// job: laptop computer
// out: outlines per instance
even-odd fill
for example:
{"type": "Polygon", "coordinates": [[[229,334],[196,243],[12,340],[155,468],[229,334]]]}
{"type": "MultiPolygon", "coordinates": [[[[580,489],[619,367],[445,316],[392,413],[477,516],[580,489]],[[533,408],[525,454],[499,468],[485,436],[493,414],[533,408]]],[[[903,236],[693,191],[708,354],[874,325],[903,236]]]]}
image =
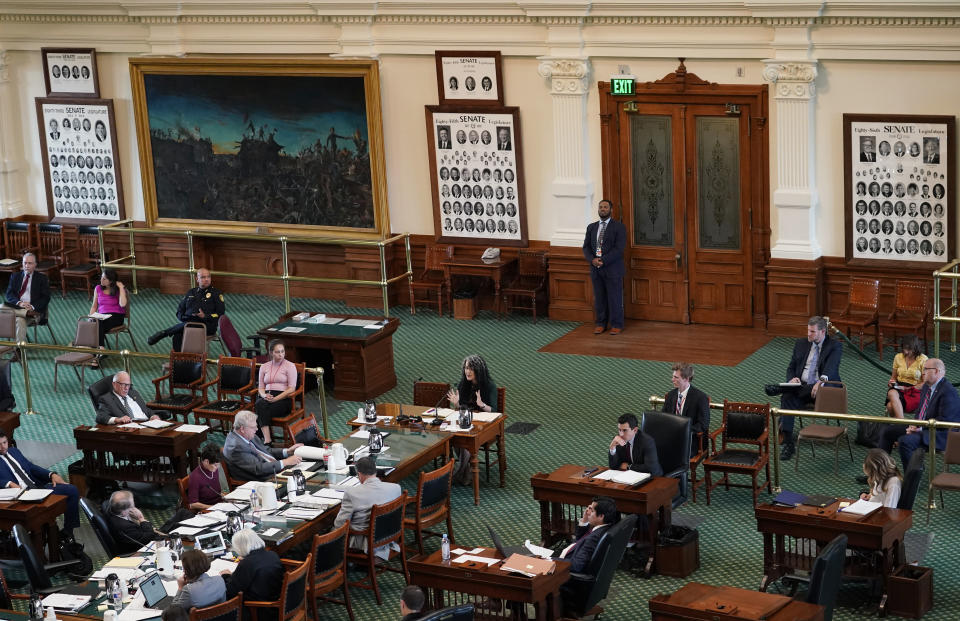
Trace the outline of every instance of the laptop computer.
{"type": "Polygon", "coordinates": [[[195,547],[203,552],[208,556],[218,556],[222,554],[227,550],[221,531],[216,531],[211,533],[201,535],[196,538],[195,543],[195,547]]]}
{"type": "Polygon", "coordinates": [[[512,554],[531,555],[530,551],[524,546],[513,546],[505,547],[497,534],[489,524],[487,527],[495,548],[504,558],[509,558],[512,554]]]}
{"type": "Polygon", "coordinates": [[[149,609],[160,610],[164,610],[171,605],[174,598],[173,596],[168,595],[165,587],[158,572],[152,572],[139,585],[140,590],[144,597],[144,607],[149,609]]]}

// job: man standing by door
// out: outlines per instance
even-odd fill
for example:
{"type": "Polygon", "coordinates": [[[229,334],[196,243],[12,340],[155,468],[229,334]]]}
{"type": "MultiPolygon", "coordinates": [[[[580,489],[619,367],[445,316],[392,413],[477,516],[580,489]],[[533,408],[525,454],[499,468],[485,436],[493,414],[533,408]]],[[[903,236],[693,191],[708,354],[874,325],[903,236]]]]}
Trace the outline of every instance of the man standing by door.
{"type": "Polygon", "coordinates": [[[599,221],[588,225],[583,245],[583,252],[586,259],[591,264],[590,272],[594,295],[595,323],[594,335],[603,333],[609,325],[611,335],[618,335],[623,329],[624,322],[623,299],[623,279],[625,271],[623,260],[623,254],[626,242],[626,229],[622,223],[612,218],[613,207],[611,201],[603,198],[598,205],[599,221]]]}

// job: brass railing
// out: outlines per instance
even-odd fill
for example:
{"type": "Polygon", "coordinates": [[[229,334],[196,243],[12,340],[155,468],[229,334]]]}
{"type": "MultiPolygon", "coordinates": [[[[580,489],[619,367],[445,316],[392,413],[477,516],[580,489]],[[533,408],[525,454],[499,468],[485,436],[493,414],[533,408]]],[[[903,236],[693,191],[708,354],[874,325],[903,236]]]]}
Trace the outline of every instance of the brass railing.
{"type": "MultiPolygon", "coordinates": [[[[137,358],[163,360],[169,360],[169,354],[165,354],[141,352],[132,352],[126,349],[121,350],[99,349],[66,345],[20,342],[0,340],[0,346],[12,346],[17,348],[22,366],[23,372],[26,401],[26,414],[31,415],[39,414],[33,407],[33,398],[30,377],[28,352],[35,351],[77,352],[82,353],[120,356],[123,361],[123,369],[129,373],[131,359],[137,358]]],[[[311,368],[307,366],[306,371],[316,377],[318,386],[317,391],[320,404],[321,416],[324,437],[329,437],[328,430],[328,416],[324,384],[324,371],[322,367],[311,368]]],[[[207,358],[207,362],[214,365],[218,362],[218,358],[207,358]]]]}
{"type": "Polygon", "coordinates": [[[960,321],[958,317],[958,286],[960,258],[947,264],[933,272],[934,291],[933,298],[934,348],[934,357],[939,358],[941,321],[949,323],[951,328],[951,352],[957,351],[957,325],[960,321]],[[951,303],[946,309],[941,308],[941,279],[949,279],[951,290],[951,303]]]}
{"type": "MultiPolygon", "coordinates": [[[[928,433],[934,434],[938,430],[960,430],[960,423],[939,422],[935,419],[920,420],[852,414],[821,412],[805,410],[790,410],[771,407],[771,421],[769,429],[775,430],[779,429],[779,419],[783,416],[796,416],[839,421],[881,423],[907,426],[911,425],[927,429],[928,433]]],[[[780,452],[778,438],[778,433],[770,433],[772,447],[774,475],[772,484],[774,493],[779,493],[783,490],[780,485],[780,452]]],[[[932,481],[936,472],[936,450],[928,451],[929,470],[930,474],[928,480],[932,481]]],[[[662,397],[654,395],[649,398],[651,406],[657,408],[661,407],[666,400],[662,397]]],[[[936,508],[933,493],[933,486],[928,485],[928,508],[936,508]]],[[[723,403],[710,402],[710,409],[723,411],[723,403]]]]}
{"type": "Polygon", "coordinates": [[[282,280],[286,313],[291,311],[290,296],[290,282],[343,284],[363,286],[380,286],[382,295],[384,316],[389,317],[389,285],[404,278],[411,280],[413,276],[409,233],[398,234],[382,240],[367,240],[343,238],[300,237],[266,234],[253,234],[147,228],[133,228],[133,219],[127,219],[98,227],[98,234],[101,264],[105,267],[132,271],[132,292],[137,294],[137,271],[179,272],[192,274],[204,266],[196,266],[193,239],[201,238],[266,241],[280,243],[283,268],[282,275],[220,271],[211,270],[211,275],[268,280],[282,280]],[[288,247],[290,243],[320,245],[376,246],[379,252],[380,280],[365,280],[308,276],[295,276],[290,274],[289,266],[288,247]],[[184,236],[188,254],[188,268],[177,268],[136,264],[135,235],[184,236]],[[406,266],[406,272],[387,278],[386,247],[400,241],[404,241],[406,266]],[[104,233],[124,233],[128,234],[129,254],[110,261],[106,260],[104,233]]]}

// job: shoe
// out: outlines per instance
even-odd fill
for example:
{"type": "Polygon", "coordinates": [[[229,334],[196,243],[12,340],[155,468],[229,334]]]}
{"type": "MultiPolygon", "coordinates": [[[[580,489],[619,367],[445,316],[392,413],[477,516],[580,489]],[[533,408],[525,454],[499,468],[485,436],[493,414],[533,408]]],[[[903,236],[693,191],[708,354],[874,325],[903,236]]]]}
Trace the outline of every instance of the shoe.
{"type": "Polygon", "coordinates": [[[857,483],[861,484],[865,484],[864,485],[868,483],[866,475],[860,475],[856,477],[855,478],[857,483]]]}
{"type": "Polygon", "coordinates": [[[603,333],[605,331],[605,327],[603,326],[596,326],[594,329],[593,333],[596,335],[603,333]]]}
{"type": "Polygon", "coordinates": [[[610,335],[618,335],[622,332],[622,328],[611,328],[610,333],[610,335]]]}
{"type": "Polygon", "coordinates": [[[166,334],[164,331],[159,331],[150,336],[147,341],[150,346],[154,345],[164,338],[165,338],[166,334]]]}
{"type": "Polygon", "coordinates": [[[781,461],[786,461],[791,459],[795,452],[795,443],[788,443],[783,445],[782,451],[780,457],[781,461]]]}
{"type": "Polygon", "coordinates": [[[782,389],[779,385],[775,384],[769,384],[764,387],[765,393],[769,396],[777,396],[782,394],[782,389]]]}

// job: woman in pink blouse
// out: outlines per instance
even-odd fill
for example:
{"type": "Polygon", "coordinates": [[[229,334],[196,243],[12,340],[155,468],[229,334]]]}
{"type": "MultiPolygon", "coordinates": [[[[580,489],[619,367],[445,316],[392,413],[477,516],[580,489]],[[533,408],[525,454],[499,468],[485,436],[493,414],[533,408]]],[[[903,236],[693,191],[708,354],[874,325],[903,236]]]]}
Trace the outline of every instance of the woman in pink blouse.
{"type": "Polygon", "coordinates": [[[90,313],[99,313],[109,315],[109,317],[99,320],[99,343],[102,350],[106,345],[106,334],[112,329],[122,325],[126,315],[128,303],[127,292],[123,283],[118,281],[118,276],[116,271],[112,269],[105,269],[101,275],[100,284],[95,287],[90,313]]]}
{"type": "Polygon", "coordinates": [[[271,443],[271,423],[274,418],[286,416],[292,411],[292,399],[290,395],[295,391],[297,382],[297,371],[295,366],[292,362],[285,360],[285,348],[283,342],[275,339],[270,345],[271,360],[260,367],[259,374],[259,397],[255,405],[255,411],[257,415],[264,443],[268,445],[271,443]]]}

